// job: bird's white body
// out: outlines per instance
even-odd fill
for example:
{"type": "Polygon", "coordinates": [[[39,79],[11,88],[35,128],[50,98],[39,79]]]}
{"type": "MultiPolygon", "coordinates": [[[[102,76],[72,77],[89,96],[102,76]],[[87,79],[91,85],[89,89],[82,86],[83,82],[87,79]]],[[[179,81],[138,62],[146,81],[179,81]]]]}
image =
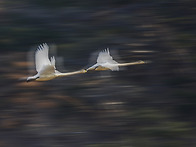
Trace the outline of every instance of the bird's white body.
{"type": "Polygon", "coordinates": [[[97,63],[87,69],[87,71],[90,70],[106,70],[119,71],[119,66],[126,66],[140,64],[144,64],[145,62],[140,60],[140,61],[133,62],[129,63],[119,63],[114,60],[113,60],[112,56],[111,56],[108,48],[100,52],[97,59],[97,63]]]}
{"type": "Polygon", "coordinates": [[[113,60],[112,56],[110,56],[110,54],[109,49],[105,49],[105,50],[100,52],[97,59],[97,63],[87,69],[87,71],[90,70],[107,70],[109,69],[113,71],[118,71],[119,69],[118,64],[117,62],[113,60]]]}
{"type": "Polygon", "coordinates": [[[46,81],[51,80],[55,78],[60,77],[72,75],[81,73],[85,73],[86,71],[87,70],[82,70],[71,72],[66,73],[62,73],[56,70],[55,64],[55,60],[54,56],[50,58],[52,59],[50,61],[48,57],[49,46],[46,44],[44,44],[39,46],[35,54],[35,62],[37,74],[33,76],[27,78],[27,82],[30,81],[36,80],[37,81],[46,81]]]}

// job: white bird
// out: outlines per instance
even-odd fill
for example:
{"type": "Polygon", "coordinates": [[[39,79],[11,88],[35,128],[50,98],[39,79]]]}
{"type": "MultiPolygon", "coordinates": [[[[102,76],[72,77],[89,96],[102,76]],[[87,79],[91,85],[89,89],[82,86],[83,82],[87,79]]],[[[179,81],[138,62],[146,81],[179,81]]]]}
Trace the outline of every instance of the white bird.
{"type": "Polygon", "coordinates": [[[126,66],[140,64],[144,64],[145,62],[140,60],[140,61],[133,62],[127,63],[119,63],[114,60],[113,59],[108,48],[100,52],[97,59],[97,63],[87,69],[87,71],[92,70],[106,70],[119,71],[119,66],[126,66]]]}
{"type": "Polygon", "coordinates": [[[45,42],[43,45],[38,46],[38,48],[35,54],[35,62],[37,74],[33,76],[31,76],[27,78],[27,82],[36,80],[37,81],[46,81],[54,79],[54,78],[66,76],[73,75],[81,73],[85,73],[87,71],[83,69],[78,71],[70,72],[66,73],[62,73],[56,70],[55,64],[55,60],[54,56],[49,59],[48,55],[49,47],[45,42]]]}

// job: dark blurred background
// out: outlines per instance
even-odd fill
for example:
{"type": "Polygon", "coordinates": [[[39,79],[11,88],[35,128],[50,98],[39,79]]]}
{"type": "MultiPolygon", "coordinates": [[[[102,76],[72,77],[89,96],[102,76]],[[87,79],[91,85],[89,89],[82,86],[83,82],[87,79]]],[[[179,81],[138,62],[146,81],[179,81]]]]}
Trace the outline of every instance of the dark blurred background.
{"type": "MultiPolygon", "coordinates": [[[[78,147],[82,146],[87,147],[190,147],[196,146],[196,116],[196,80],[195,76],[196,72],[196,27],[196,4],[194,0],[109,0],[105,1],[77,0],[0,0],[0,73],[0,147],[78,147]],[[109,47],[115,60],[119,62],[131,62],[139,60],[147,60],[152,62],[141,65],[129,66],[118,72],[105,71],[89,73],[60,78],[45,82],[34,82],[28,83],[19,81],[18,79],[29,76],[29,67],[34,63],[28,61],[29,51],[34,51],[38,45],[45,42],[56,47],[57,68],[61,71],[68,72],[85,68],[96,63],[97,52],[109,47]]],[[[35,74],[34,68],[30,73],[35,74]]]]}

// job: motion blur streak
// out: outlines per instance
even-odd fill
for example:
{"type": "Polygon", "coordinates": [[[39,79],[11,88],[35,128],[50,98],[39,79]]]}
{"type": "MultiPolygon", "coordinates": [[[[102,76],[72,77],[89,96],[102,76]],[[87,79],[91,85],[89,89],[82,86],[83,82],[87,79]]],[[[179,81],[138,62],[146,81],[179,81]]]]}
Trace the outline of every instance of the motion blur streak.
{"type": "MultiPolygon", "coordinates": [[[[90,0],[83,1],[79,0],[57,0],[53,1],[37,0],[32,1],[26,0],[0,0],[0,30],[1,34],[0,41],[1,52],[0,57],[0,131],[0,146],[5,147],[104,147],[172,147],[196,147],[195,129],[196,99],[196,81],[195,77],[196,59],[195,40],[196,12],[195,1],[191,0],[147,0],[133,0],[129,1],[123,0],[94,1],[90,0]],[[56,60],[57,70],[64,72],[75,71],[79,69],[85,69],[96,63],[98,53],[105,48],[109,48],[113,58],[120,63],[127,63],[140,60],[145,61],[152,61],[147,64],[128,66],[118,72],[106,71],[90,71],[84,74],[75,75],[44,82],[32,82],[28,83],[17,80],[23,77],[28,77],[28,67],[35,64],[27,61],[28,52],[32,49],[34,54],[37,46],[44,42],[55,45],[57,49],[54,58],[62,60],[62,66],[58,67],[60,61],[56,60]],[[89,59],[92,53],[93,58],[89,59]]],[[[31,68],[31,75],[35,75],[35,68],[31,68]]]]}

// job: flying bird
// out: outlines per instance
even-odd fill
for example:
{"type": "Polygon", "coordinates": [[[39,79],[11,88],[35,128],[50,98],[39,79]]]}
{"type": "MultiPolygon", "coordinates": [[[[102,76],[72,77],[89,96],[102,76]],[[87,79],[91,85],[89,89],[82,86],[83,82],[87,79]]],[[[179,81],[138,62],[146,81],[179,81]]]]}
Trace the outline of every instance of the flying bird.
{"type": "Polygon", "coordinates": [[[87,69],[87,71],[92,70],[106,70],[119,71],[119,67],[122,66],[126,66],[140,64],[144,64],[145,62],[141,60],[139,61],[127,63],[119,63],[114,60],[113,59],[111,55],[110,54],[109,48],[106,49],[100,52],[97,59],[97,63],[87,69]]]}
{"type": "Polygon", "coordinates": [[[52,56],[49,61],[48,53],[49,51],[49,46],[45,43],[43,44],[38,46],[38,47],[35,53],[35,63],[37,74],[33,76],[28,77],[26,80],[27,82],[32,81],[46,81],[54,79],[54,78],[68,76],[77,74],[84,73],[87,71],[83,69],[81,70],[72,72],[62,73],[57,70],[56,71],[55,62],[55,58],[56,57],[52,56]]]}

